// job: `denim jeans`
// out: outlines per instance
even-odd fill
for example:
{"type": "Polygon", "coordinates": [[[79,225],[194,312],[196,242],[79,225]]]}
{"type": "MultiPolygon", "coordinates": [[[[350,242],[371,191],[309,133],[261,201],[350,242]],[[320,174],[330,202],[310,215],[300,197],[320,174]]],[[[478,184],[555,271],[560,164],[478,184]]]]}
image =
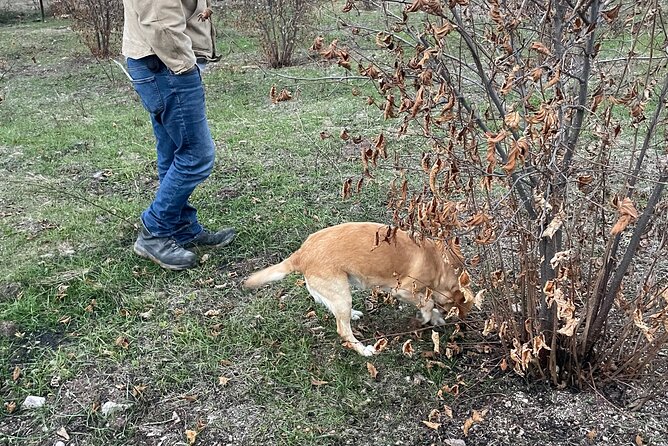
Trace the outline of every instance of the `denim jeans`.
{"type": "Polygon", "coordinates": [[[145,109],[149,112],[156,141],[158,178],[160,182],[154,201],[142,214],[141,218],[147,230],[156,237],[171,237],[178,243],[182,244],[191,240],[203,230],[197,219],[197,211],[188,201],[196,186],[209,176],[213,168],[215,149],[206,117],[204,90],[199,67],[177,76],[163,64],[157,56],[149,56],[141,59],[127,58],[128,71],[133,80],[133,84],[145,109]]]}

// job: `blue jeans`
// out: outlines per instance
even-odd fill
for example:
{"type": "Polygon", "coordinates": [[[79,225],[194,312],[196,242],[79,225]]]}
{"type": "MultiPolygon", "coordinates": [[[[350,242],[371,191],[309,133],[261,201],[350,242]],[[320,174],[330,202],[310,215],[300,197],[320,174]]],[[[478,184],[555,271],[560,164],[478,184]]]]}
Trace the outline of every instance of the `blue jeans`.
{"type": "Polygon", "coordinates": [[[206,117],[204,89],[199,69],[194,69],[184,74],[176,75],[163,64],[157,56],[149,56],[141,59],[127,58],[128,71],[145,109],[149,112],[156,140],[158,174],[160,183],[154,201],[142,214],[141,218],[147,230],[156,237],[170,237],[180,244],[189,242],[204,229],[197,221],[197,211],[188,201],[196,186],[209,176],[213,168],[215,149],[206,117]]]}

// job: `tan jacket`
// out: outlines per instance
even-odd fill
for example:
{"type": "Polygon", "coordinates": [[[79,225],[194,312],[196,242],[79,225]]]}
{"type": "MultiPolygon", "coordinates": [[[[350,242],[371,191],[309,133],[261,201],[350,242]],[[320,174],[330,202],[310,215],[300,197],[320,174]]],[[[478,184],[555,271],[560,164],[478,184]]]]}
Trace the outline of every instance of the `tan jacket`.
{"type": "Polygon", "coordinates": [[[210,0],[123,0],[124,8],[124,25],[122,51],[124,56],[137,59],[151,55],[157,55],[167,67],[177,74],[187,71],[195,65],[197,58],[203,58],[210,61],[218,59],[215,50],[215,33],[211,19],[202,20],[197,16],[210,7],[210,0]]]}

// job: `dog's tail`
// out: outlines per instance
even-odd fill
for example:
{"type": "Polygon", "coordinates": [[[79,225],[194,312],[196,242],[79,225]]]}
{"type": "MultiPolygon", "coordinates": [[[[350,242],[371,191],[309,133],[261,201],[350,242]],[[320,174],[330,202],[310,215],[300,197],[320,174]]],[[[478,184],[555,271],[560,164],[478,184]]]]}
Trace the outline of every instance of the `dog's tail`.
{"type": "Polygon", "coordinates": [[[287,275],[295,271],[296,271],[291,256],[280,263],[266,268],[254,273],[244,281],[243,286],[245,288],[254,289],[269,283],[281,280],[287,275]]]}

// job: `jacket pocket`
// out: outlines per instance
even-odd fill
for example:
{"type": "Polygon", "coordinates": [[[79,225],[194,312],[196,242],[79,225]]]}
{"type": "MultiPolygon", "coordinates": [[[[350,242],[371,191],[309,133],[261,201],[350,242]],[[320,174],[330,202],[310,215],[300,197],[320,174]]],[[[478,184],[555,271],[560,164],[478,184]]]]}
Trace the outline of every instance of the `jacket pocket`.
{"type": "Polygon", "coordinates": [[[149,113],[158,114],[164,110],[164,103],[157,84],[155,76],[150,76],[150,77],[139,79],[133,79],[133,85],[141,100],[144,107],[149,113]]]}
{"type": "MultiPolygon", "coordinates": [[[[206,0],[196,0],[191,2],[193,7],[194,5],[194,10],[186,16],[186,21],[189,22],[194,19],[198,19],[198,15],[203,12],[207,8],[207,4],[206,0]]],[[[187,6],[191,5],[186,5],[186,11],[189,12],[187,6]]]]}

